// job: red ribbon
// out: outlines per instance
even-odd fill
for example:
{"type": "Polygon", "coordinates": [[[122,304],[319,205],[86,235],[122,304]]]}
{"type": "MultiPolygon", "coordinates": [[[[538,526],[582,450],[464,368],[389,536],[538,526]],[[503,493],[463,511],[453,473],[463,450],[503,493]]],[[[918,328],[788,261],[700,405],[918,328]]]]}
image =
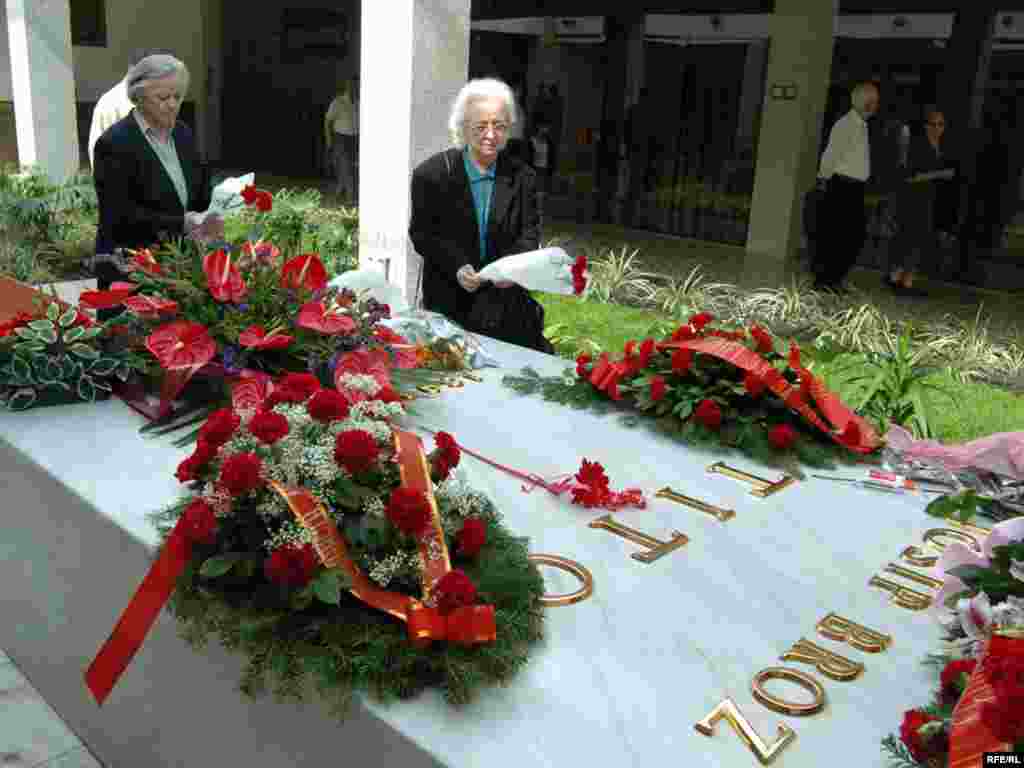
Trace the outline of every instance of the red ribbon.
{"type": "Polygon", "coordinates": [[[810,394],[832,426],[827,425],[818,415],[800,396],[799,390],[794,389],[768,361],[742,344],[719,338],[703,338],[693,340],[663,343],[656,346],[660,349],[686,349],[716,357],[760,378],[772,392],[784,401],[786,405],[801,415],[806,421],[826,434],[836,442],[857,453],[870,453],[882,443],[873,427],[866,421],[846,407],[836,395],[825,388],[822,382],[815,377],[810,386],[810,394]],[[851,423],[857,428],[857,441],[840,440],[840,436],[851,423]]]}
{"type": "Polygon", "coordinates": [[[86,672],[85,680],[98,705],[102,705],[116,683],[136,654],[160,612],[172,594],[181,575],[191,558],[192,544],[185,534],[182,517],[171,532],[158,557],[122,614],[117,624],[86,672]]]}
{"type": "Polygon", "coordinates": [[[1008,653],[1020,654],[1024,640],[996,635],[990,640],[953,712],[947,768],[976,768],[982,764],[984,752],[1011,751],[1013,745],[1000,740],[982,719],[982,709],[996,700],[995,690],[988,678],[984,662],[986,657],[992,654],[1002,655],[1008,653]]]}
{"type": "Polygon", "coordinates": [[[415,646],[422,647],[434,641],[445,641],[465,645],[494,642],[496,638],[495,610],[493,605],[464,606],[456,609],[447,615],[440,614],[438,610],[413,601],[409,605],[408,620],[409,637],[415,646]]]}

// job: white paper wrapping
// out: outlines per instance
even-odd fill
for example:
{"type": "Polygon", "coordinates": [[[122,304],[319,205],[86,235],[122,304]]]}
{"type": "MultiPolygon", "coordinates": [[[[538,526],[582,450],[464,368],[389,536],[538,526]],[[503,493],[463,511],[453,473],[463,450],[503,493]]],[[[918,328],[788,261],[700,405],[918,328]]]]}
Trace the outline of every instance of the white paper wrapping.
{"type": "Polygon", "coordinates": [[[242,176],[225,179],[212,190],[211,205],[203,215],[203,219],[212,214],[224,218],[230,214],[241,210],[245,205],[240,193],[244,188],[254,183],[255,173],[249,173],[242,176]]]}
{"type": "Polygon", "coordinates": [[[571,269],[574,261],[563,248],[551,247],[539,250],[512,255],[496,260],[477,273],[483,279],[495,282],[506,281],[515,283],[527,289],[557,294],[574,295],[571,269]]]}

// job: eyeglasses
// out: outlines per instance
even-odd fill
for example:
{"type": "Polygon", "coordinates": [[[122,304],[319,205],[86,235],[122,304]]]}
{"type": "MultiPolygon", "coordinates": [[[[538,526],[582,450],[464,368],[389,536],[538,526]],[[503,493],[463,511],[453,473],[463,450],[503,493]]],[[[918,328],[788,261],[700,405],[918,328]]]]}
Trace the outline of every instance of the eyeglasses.
{"type": "Polygon", "coordinates": [[[489,130],[493,130],[494,134],[501,135],[505,134],[508,129],[508,124],[501,122],[496,122],[492,123],[480,123],[472,125],[471,128],[473,132],[476,136],[484,136],[489,130]]]}

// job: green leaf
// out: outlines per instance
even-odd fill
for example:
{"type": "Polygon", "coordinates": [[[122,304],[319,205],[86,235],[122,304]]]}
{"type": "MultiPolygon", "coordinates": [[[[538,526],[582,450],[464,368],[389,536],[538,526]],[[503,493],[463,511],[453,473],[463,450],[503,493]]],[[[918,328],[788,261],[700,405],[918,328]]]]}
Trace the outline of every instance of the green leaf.
{"type": "Polygon", "coordinates": [[[292,595],[290,601],[291,606],[293,611],[303,611],[311,605],[313,598],[312,584],[302,590],[292,595]]]}
{"type": "Polygon", "coordinates": [[[103,377],[110,376],[115,370],[120,363],[117,359],[111,358],[100,358],[92,363],[89,369],[90,375],[103,377]]]}
{"type": "Polygon", "coordinates": [[[990,569],[975,565],[965,564],[954,568],[947,572],[947,574],[956,577],[969,587],[972,588],[986,578],[990,573],[990,569]]]}
{"type": "Polygon", "coordinates": [[[200,569],[200,575],[206,578],[216,578],[227,574],[244,556],[235,552],[230,554],[211,557],[204,561],[200,569]]]}
{"type": "Polygon", "coordinates": [[[14,329],[14,334],[20,338],[27,340],[33,341],[38,338],[38,334],[31,328],[25,326],[14,329]]]}
{"type": "Polygon", "coordinates": [[[59,324],[61,327],[66,329],[72,326],[77,318],[78,314],[76,309],[72,307],[59,317],[59,324]]]}
{"type": "Polygon", "coordinates": [[[7,399],[7,407],[13,411],[20,411],[25,410],[35,403],[37,395],[34,389],[30,388],[20,388],[7,399]]]}
{"type": "Polygon", "coordinates": [[[81,340],[87,330],[82,326],[77,326],[64,332],[64,341],[69,344],[81,340]]]}
{"type": "Polygon", "coordinates": [[[81,340],[89,340],[95,338],[99,336],[103,333],[103,327],[99,326],[94,326],[86,329],[81,337],[81,340]]]}
{"type": "Polygon", "coordinates": [[[323,571],[312,583],[313,593],[319,601],[332,605],[339,605],[343,588],[351,587],[351,582],[347,575],[338,568],[331,568],[323,571]]]}
{"type": "Polygon", "coordinates": [[[60,309],[59,305],[55,302],[51,302],[47,308],[46,315],[49,321],[57,321],[60,315],[60,309]]]}
{"type": "Polygon", "coordinates": [[[87,402],[94,402],[96,397],[96,388],[91,378],[87,375],[83,375],[78,381],[76,389],[77,394],[80,399],[87,402]]]}
{"type": "Polygon", "coordinates": [[[29,328],[37,332],[55,331],[54,323],[49,320],[43,319],[31,321],[27,324],[29,328]]]}
{"type": "Polygon", "coordinates": [[[948,519],[952,517],[959,509],[959,503],[956,497],[952,495],[946,495],[935,499],[928,504],[925,509],[926,514],[937,518],[948,519]]]}
{"type": "Polygon", "coordinates": [[[16,354],[31,354],[40,352],[44,352],[47,348],[45,344],[35,341],[23,341],[14,345],[12,349],[16,354]]]}
{"type": "Polygon", "coordinates": [[[14,356],[11,361],[11,369],[14,375],[21,380],[34,381],[33,377],[31,367],[25,359],[19,356],[14,356]]]}
{"type": "Polygon", "coordinates": [[[70,380],[79,378],[83,372],[83,367],[81,363],[77,361],[71,356],[65,355],[62,359],[63,374],[62,378],[70,380]]]}
{"type": "Polygon", "coordinates": [[[100,357],[100,352],[97,350],[84,344],[79,343],[71,345],[70,352],[81,358],[88,360],[94,360],[100,357]]]}
{"type": "Polygon", "coordinates": [[[45,361],[44,369],[42,375],[47,383],[55,383],[63,378],[63,367],[58,358],[48,357],[45,361]]]}

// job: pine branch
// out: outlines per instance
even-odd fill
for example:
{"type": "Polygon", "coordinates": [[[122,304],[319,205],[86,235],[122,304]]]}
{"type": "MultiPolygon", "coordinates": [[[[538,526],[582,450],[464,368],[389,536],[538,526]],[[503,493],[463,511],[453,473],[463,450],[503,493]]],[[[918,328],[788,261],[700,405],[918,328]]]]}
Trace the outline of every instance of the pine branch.
{"type": "Polygon", "coordinates": [[[894,735],[891,734],[881,741],[884,749],[889,754],[889,764],[891,768],[921,768],[921,764],[915,761],[908,748],[894,735]]]}

